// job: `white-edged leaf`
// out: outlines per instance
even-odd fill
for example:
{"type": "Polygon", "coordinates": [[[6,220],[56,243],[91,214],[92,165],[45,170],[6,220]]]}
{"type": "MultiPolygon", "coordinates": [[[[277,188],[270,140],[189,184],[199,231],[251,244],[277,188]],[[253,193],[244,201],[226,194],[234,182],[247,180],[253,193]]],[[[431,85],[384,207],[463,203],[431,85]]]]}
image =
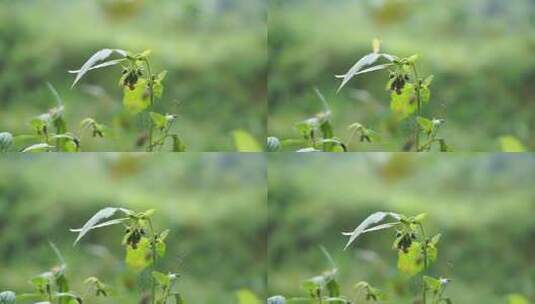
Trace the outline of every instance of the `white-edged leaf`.
{"type": "MultiPolygon", "coordinates": [[[[367,69],[362,70],[352,75],[352,77],[362,74],[379,70],[381,70],[393,65],[394,64],[389,63],[388,64],[384,64],[371,67],[367,69]]],[[[347,76],[345,75],[337,75],[334,77],[339,78],[344,78],[347,76]]]]}
{"type": "Polygon", "coordinates": [[[16,302],[16,295],[14,292],[10,291],[4,291],[0,293],[0,304],[15,304],[16,302]]]}
{"type": "MultiPolygon", "coordinates": [[[[123,57],[122,59],[118,59],[107,61],[97,65],[93,66],[86,71],[88,71],[105,67],[115,65],[125,60],[123,57]]],[[[75,74],[79,73],[82,70],[78,69],[80,70],[69,70],[68,73],[75,74]]]]}
{"type": "MultiPolygon", "coordinates": [[[[126,52],[124,50],[112,49],[102,49],[97,52],[90,57],[82,66],[78,71],[75,79],[72,85],[73,88],[79,80],[90,70],[98,63],[105,60],[115,52],[119,54],[124,57],[126,56],[126,52]]],[[[110,62],[103,66],[112,65],[110,62]]],[[[116,63],[112,63],[115,64],[118,62],[114,62],[116,63]]]]}
{"type": "Polygon", "coordinates": [[[54,148],[54,146],[52,146],[46,143],[38,143],[40,144],[35,144],[25,148],[20,152],[26,153],[27,152],[34,152],[45,151],[54,148]]]}
{"type": "Polygon", "coordinates": [[[56,100],[58,107],[62,107],[63,106],[63,102],[59,94],[53,85],[49,82],[47,82],[47,86],[54,96],[56,100]]]}
{"type": "Polygon", "coordinates": [[[99,211],[85,223],[79,232],[78,236],[74,242],[74,246],[91,230],[101,221],[111,217],[118,211],[121,211],[127,214],[131,214],[132,212],[126,209],[119,208],[107,207],[99,211]]]}
{"type": "MultiPolygon", "coordinates": [[[[391,228],[399,224],[399,222],[392,222],[394,223],[389,223],[383,224],[367,229],[362,232],[362,234],[370,232],[382,230],[391,228]]],[[[354,233],[352,232],[342,232],[343,235],[348,236],[352,235],[354,233]]]]}
{"type": "MultiPolygon", "coordinates": [[[[129,219],[127,218],[121,218],[117,219],[114,219],[94,226],[89,230],[92,230],[108,226],[119,224],[129,219]]],[[[70,229],[71,232],[80,232],[84,229],[80,228],[76,228],[78,229],[70,229]]]]}
{"type": "MultiPolygon", "coordinates": [[[[402,217],[398,214],[390,212],[376,212],[366,218],[353,232],[347,233],[343,233],[343,235],[350,236],[349,240],[344,248],[345,251],[361,234],[368,232],[365,230],[371,231],[375,231],[370,229],[369,227],[382,221],[388,216],[398,220],[402,217]]],[[[387,228],[382,228],[385,229],[387,228]]]]}
{"type": "Polygon", "coordinates": [[[354,75],[364,68],[371,65],[377,61],[381,56],[380,54],[375,53],[371,53],[369,54],[368,54],[363,57],[352,66],[344,76],[344,78],[342,82],[337,91],[338,92],[345,86],[354,75]]]}

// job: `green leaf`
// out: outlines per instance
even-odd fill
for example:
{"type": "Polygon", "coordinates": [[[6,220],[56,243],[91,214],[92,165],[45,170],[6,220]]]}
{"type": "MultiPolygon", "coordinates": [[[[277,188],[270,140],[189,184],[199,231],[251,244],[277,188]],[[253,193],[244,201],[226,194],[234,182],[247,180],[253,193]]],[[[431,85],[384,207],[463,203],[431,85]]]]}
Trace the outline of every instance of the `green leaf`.
{"type": "Polygon", "coordinates": [[[0,293],[0,304],[15,304],[16,302],[16,295],[14,292],[10,291],[4,291],[0,293]]]}
{"type": "Polygon", "coordinates": [[[429,87],[431,84],[434,78],[434,75],[429,75],[429,76],[425,78],[422,84],[422,86],[427,87],[429,87]]]}
{"type": "MultiPolygon", "coordinates": [[[[395,213],[389,212],[376,212],[367,217],[364,221],[359,224],[352,232],[346,232],[342,233],[342,234],[350,237],[344,249],[344,250],[348,248],[359,236],[367,232],[379,230],[379,229],[367,229],[371,226],[378,223],[382,221],[389,216],[399,221],[400,215],[395,213]]],[[[384,225],[381,229],[387,229],[398,223],[392,223],[390,224],[384,225]]]]}
{"type": "Polygon", "coordinates": [[[339,297],[340,295],[340,287],[337,281],[333,278],[334,279],[329,280],[326,286],[327,291],[329,296],[332,297],[339,297]]]}
{"type": "Polygon", "coordinates": [[[413,64],[419,59],[419,55],[415,54],[416,55],[413,55],[409,57],[406,59],[408,63],[413,64]]]}
{"type": "Polygon", "coordinates": [[[132,91],[127,85],[123,89],[124,96],[123,97],[123,103],[128,112],[132,114],[136,114],[146,109],[150,106],[150,96],[149,91],[147,87],[147,83],[146,79],[139,79],[132,91]]]}
{"type": "Polygon", "coordinates": [[[162,130],[166,128],[167,124],[168,120],[167,122],[166,116],[163,115],[155,112],[151,112],[149,113],[152,120],[153,125],[158,129],[162,130]]]}
{"type": "Polygon", "coordinates": [[[423,260],[422,247],[420,242],[412,242],[411,246],[408,248],[407,252],[403,251],[404,250],[399,250],[398,259],[398,269],[402,272],[406,274],[410,277],[414,276],[420,272],[424,269],[424,264],[423,260]]]}
{"type": "Polygon", "coordinates": [[[157,98],[161,98],[163,94],[164,88],[163,81],[165,78],[167,74],[167,71],[163,71],[159,73],[156,78],[153,85],[153,92],[155,97],[157,98]]]}
{"type": "Polygon", "coordinates": [[[169,275],[157,271],[153,271],[152,274],[152,275],[160,286],[165,286],[163,287],[169,286],[169,285],[171,281],[169,275]]]}
{"type": "Polygon", "coordinates": [[[233,133],[234,143],[237,151],[242,152],[262,152],[262,148],[260,145],[253,136],[249,133],[243,130],[235,130],[233,133]]]}
{"type": "Polygon", "coordinates": [[[433,122],[430,120],[426,118],[418,116],[417,118],[416,118],[421,130],[425,133],[427,134],[431,134],[433,132],[434,126],[433,122]]]}
{"type": "Polygon", "coordinates": [[[529,304],[530,302],[525,296],[518,294],[509,294],[507,298],[507,304],[529,304]]]}
{"type": "MultiPolygon", "coordinates": [[[[116,212],[120,211],[128,215],[132,214],[132,211],[128,210],[129,209],[106,207],[108,208],[101,209],[86,222],[81,229],[73,229],[70,231],[76,232],[80,231],[74,243],[74,247],[89,231],[98,227],[104,227],[104,225],[97,226],[97,224],[102,221],[113,216],[116,212]]],[[[117,224],[121,222],[120,220],[116,220],[112,221],[106,222],[106,226],[117,224]]]]}
{"type": "Polygon", "coordinates": [[[506,135],[499,138],[500,144],[501,144],[501,148],[503,152],[525,152],[526,150],[525,146],[515,137],[510,135],[506,135]]]}
{"type": "Polygon", "coordinates": [[[12,144],[13,142],[13,137],[11,133],[7,132],[1,132],[0,135],[0,152],[7,152],[12,144]]]}
{"type": "Polygon", "coordinates": [[[381,56],[380,54],[376,53],[371,53],[366,55],[359,60],[350,68],[346,74],[338,76],[341,78],[343,78],[342,82],[337,91],[338,92],[360,71],[364,68],[371,65],[377,61],[381,56]]]}
{"type": "Polygon", "coordinates": [[[46,143],[38,143],[25,148],[20,152],[26,153],[29,152],[41,152],[48,151],[54,148],[54,146],[52,146],[46,143]]]}
{"type": "Polygon", "coordinates": [[[391,109],[400,119],[404,119],[416,111],[417,107],[417,104],[415,92],[413,84],[407,83],[403,88],[400,95],[394,91],[391,94],[391,109]]]}
{"type": "Polygon", "coordinates": [[[75,79],[72,85],[73,88],[79,80],[90,70],[116,64],[120,62],[119,60],[110,61],[100,65],[96,65],[97,63],[102,61],[106,59],[110,56],[115,52],[119,54],[124,57],[126,57],[126,52],[122,50],[116,49],[103,49],[98,51],[89,58],[82,66],[79,70],[74,71],[70,71],[70,73],[77,74],[75,79]]]}
{"type": "Polygon", "coordinates": [[[424,276],[423,279],[428,289],[432,291],[434,293],[438,293],[441,288],[441,283],[439,279],[436,279],[432,277],[426,276],[424,276]]]}
{"type": "Polygon", "coordinates": [[[428,87],[424,86],[420,87],[420,97],[422,104],[426,104],[429,102],[431,95],[431,93],[428,87]]]}
{"type": "Polygon", "coordinates": [[[127,246],[126,258],[125,259],[127,265],[132,269],[139,272],[152,264],[152,251],[150,247],[150,241],[147,237],[142,237],[138,244],[136,248],[132,248],[131,246],[127,246]]]}
{"type": "Polygon", "coordinates": [[[259,298],[252,292],[251,291],[246,289],[243,289],[238,291],[237,290],[236,295],[238,300],[237,304],[261,304],[261,302],[259,298]]]}
{"type": "Polygon", "coordinates": [[[178,135],[174,134],[170,136],[172,137],[173,142],[173,146],[172,151],[175,152],[185,152],[186,150],[186,146],[183,142],[179,137],[178,135]]]}

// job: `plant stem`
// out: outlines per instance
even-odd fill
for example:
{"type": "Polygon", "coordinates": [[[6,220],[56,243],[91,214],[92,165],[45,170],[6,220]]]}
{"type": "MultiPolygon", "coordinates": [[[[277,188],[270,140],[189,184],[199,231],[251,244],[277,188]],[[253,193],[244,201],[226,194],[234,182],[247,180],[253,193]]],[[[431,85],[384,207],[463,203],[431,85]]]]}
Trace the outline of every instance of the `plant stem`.
{"type": "MultiPolygon", "coordinates": [[[[146,58],[143,60],[145,64],[147,69],[148,77],[149,94],[150,102],[149,109],[153,108],[154,100],[154,93],[153,86],[154,88],[153,77],[149,61],[146,58]]],[[[148,135],[149,139],[148,152],[152,152],[153,148],[152,140],[153,138],[153,124],[150,117],[150,113],[148,116],[149,126],[149,133],[148,135]]]]}
{"type": "MultiPolygon", "coordinates": [[[[152,259],[152,266],[154,272],[156,270],[157,262],[156,241],[156,236],[151,219],[148,219],[149,226],[150,230],[151,241],[152,259]]],[[[153,304],[155,303],[156,293],[156,279],[151,274],[151,303],[153,304]]]]}
{"type": "Polygon", "coordinates": [[[427,244],[427,239],[424,227],[420,222],[419,225],[418,223],[420,229],[423,247],[424,263],[424,271],[422,275],[422,304],[426,304],[426,293],[427,289],[423,278],[425,274],[426,275],[428,267],[428,263],[427,244]]]}
{"type": "MultiPolygon", "coordinates": [[[[415,86],[417,101],[417,112],[418,116],[421,116],[421,103],[420,86],[420,82],[417,71],[416,66],[413,62],[411,66],[413,73],[415,86]]],[[[418,123],[416,120],[416,136],[415,138],[416,150],[418,153],[420,149],[419,147],[420,127],[419,128],[418,123]]]]}

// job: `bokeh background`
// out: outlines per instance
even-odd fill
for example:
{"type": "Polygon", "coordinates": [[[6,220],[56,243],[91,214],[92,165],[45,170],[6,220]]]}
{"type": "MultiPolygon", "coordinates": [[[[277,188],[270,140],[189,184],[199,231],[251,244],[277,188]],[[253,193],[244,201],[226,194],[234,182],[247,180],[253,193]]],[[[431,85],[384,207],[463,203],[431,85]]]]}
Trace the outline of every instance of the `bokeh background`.
{"type": "Polygon", "coordinates": [[[426,229],[431,234],[442,233],[437,264],[432,265],[431,274],[445,276],[452,280],[447,292],[455,303],[525,303],[506,301],[509,295],[518,294],[528,298],[531,304],[535,299],[535,274],[533,252],[535,248],[535,193],[532,188],[535,178],[535,156],[531,154],[512,156],[505,154],[462,154],[440,155],[363,153],[333,157],[318,154],[305,156],[285,153],[269,155],[269,215],[268,262],[268,293],[296,296],[306,295],[300,287],[301,281],[320,274],[331,267],[318,247],[322,245],[330,252],[338,266],[342,293],[353,297],[353,285],[364,280],[390,295],[388,303],[411,303],[409,295],[416,286],[400,277],[396,268],[397,253],[391,249],[394,238],[393,230],[366,234],[350,249],[343,251],[347,238],[341,235],[341,231],[351,231],[370,214],[377,211],[391,211],[409,215],[427,213],[426,229]]]}
{"type": "Polygon", "coordinates": [[[182,274],[177,287],[189,303],[238,303],[237,292],[248,294],[253,293],[260,299],[265,298],[266,272],[266,226],[267,218],[265,160],[261,155],[201,154],[159,154],[157,158],[144,154],[103,154],[86,153],[83,157],[64,155],[37,156],[9,155],[0,160],[0,290],[13,290],[19,293],[32,291],[29,279],[56,266],[58,261],[47,241],[53,241],[62,252],[68,265],[67,273],[74,291],[85,292],[84,279],[95,275],[113,288],[114,297],[105,299],[85,299],[90,302],[107,303],[138,303],[140,287],[148,281],[139,280],[123,266],[124,249],[121,245],[124,230],[118,226],[92,232],[76,247],[72,246],[76,235],[68,229],[81,227],[98,209],[110,206],[121,206],[140,211],[155,208],[154,222],[158,229],[170,229],[167,254],[159,267],[182,274]]]}
{"type": "Polygon", "coordinates": [[[139,52],[151,48],[153,70],[168,70],[163,98],[154,109],[162,113],[177,113],[179,117],[175,127],[190,151],[224,151],[235,150],[232,134],[236,130],[245,130],[262,143],[265,137],[266,97],[266,16],[264,0],[98,0],[82,1],[60,0],[19,0],[13,1],[0,1],[0,130],[19,135],[33,132],[28,122],[34,117],[55,105],[55,100],[47,89],[46,82],[52,83],[64,99],[66,119],[72,130],[78,131],[81,118],[92,117],[110,128],[109,139],[95,141],[87,134],[81,137],[86,151],[134,151],[142,119],[127,115],[122,106],[122,91],[117,84],[121,74],[121,67],[113,67],[91,72],[73,90],[69,89],[75,77],[66,71],[79,68],[95,51],[104,48],[118,48],[139,52]]]}
{"type": "Polygon", "coordinates": [[[321,0],[270,1],[268,26],[269,32],[269,80],[268,89],[269,111],[268,134],[283,138],[299,137],[293,124],[310,117],[323,108],[312,88],[317,87],[326,97],[332,109],[336,135],[343,139],[348,138],[348,124],[359,122],[379,133],[383,140],[375,145],[352,143],[352,150],[399,151],[412,127],[409,123],[398,125],[393,122],[389,109],[389,96],[385,89],[389,73],[382,71],[356,77],[336,96],[336,90],[340,83],[333,75],[343,74],[360,58],[371,51],[371,41],[375,38],[382,39],[384,52],[404,57],[419,53],[420,75],[434,74],[431,102],[424,112],[427,116],[445,118],[447,122],[441,133],[455,151],[501,151],[499,137],[506,135],[513,135],[530,150],[535,148],[535,95],[533,83],[535,79],[535,59],[532,55],[535,49],[535,2],[531,0],[504,1],[500,0],[375,0],[343,1],[321,0]]]}

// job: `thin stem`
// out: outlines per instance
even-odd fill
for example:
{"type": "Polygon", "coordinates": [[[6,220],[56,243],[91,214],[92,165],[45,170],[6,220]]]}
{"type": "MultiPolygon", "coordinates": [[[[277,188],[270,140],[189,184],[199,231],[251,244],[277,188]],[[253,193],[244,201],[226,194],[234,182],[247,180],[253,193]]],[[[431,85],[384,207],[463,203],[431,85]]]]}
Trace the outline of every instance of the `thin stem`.
{"type": "Polygon", "coordinates": [[[424,227],[421,223],[418,224],[421,234],[421,236],[423,245],[424,265],[424,271],[422,275],[422,304],[426,304],[426,296],[427,290],[423,276],[426,275],[428,267],[428,262],[427,243],[427,239],[424,227]]]}
{"type": "MultiPolygon", "coordinates": [[[[143,60],[145,64],[147,69],[148,77],[149,94],[150,102],[149,109],[151,109],[154,103],[154,93],[153,86],[154,88],[153,77],[149,61],[146,58],[143,60]]],[[[153,136],[153,129],[154,127],[149,114],[149,132],[148,136],[149,138],[148,152],[152,152],[153,148],[152,142],[153,136]]]]}
{"type": "MultiPolygon", "coordinates": [[[[154,272],[156,270],[157,262],[156,241],[156,236],[151,219],[148,219],[148,225],[149,223],[151,241],[152,259],[152,266],[154,272]]],[[[151,275],[151,303],[153,304],[155,303],[156,293],[156,280],[153,275],[152,277],[151,275]]]]}
{"type": "MultiPolygon", "coordinates": [[[[416,66],[413,62],[411,66],[413,73],[415,86],[416,86],[417,108],[418,117],[419,116],[421,116],[421,101],[420,86],[420,82],[417,71],[416,66]]],[[[419,149],[419,145],[420,129],[416,120],[416,136],[415,140],[416,146],[416,150],[418,153],[419,149]]]]}

